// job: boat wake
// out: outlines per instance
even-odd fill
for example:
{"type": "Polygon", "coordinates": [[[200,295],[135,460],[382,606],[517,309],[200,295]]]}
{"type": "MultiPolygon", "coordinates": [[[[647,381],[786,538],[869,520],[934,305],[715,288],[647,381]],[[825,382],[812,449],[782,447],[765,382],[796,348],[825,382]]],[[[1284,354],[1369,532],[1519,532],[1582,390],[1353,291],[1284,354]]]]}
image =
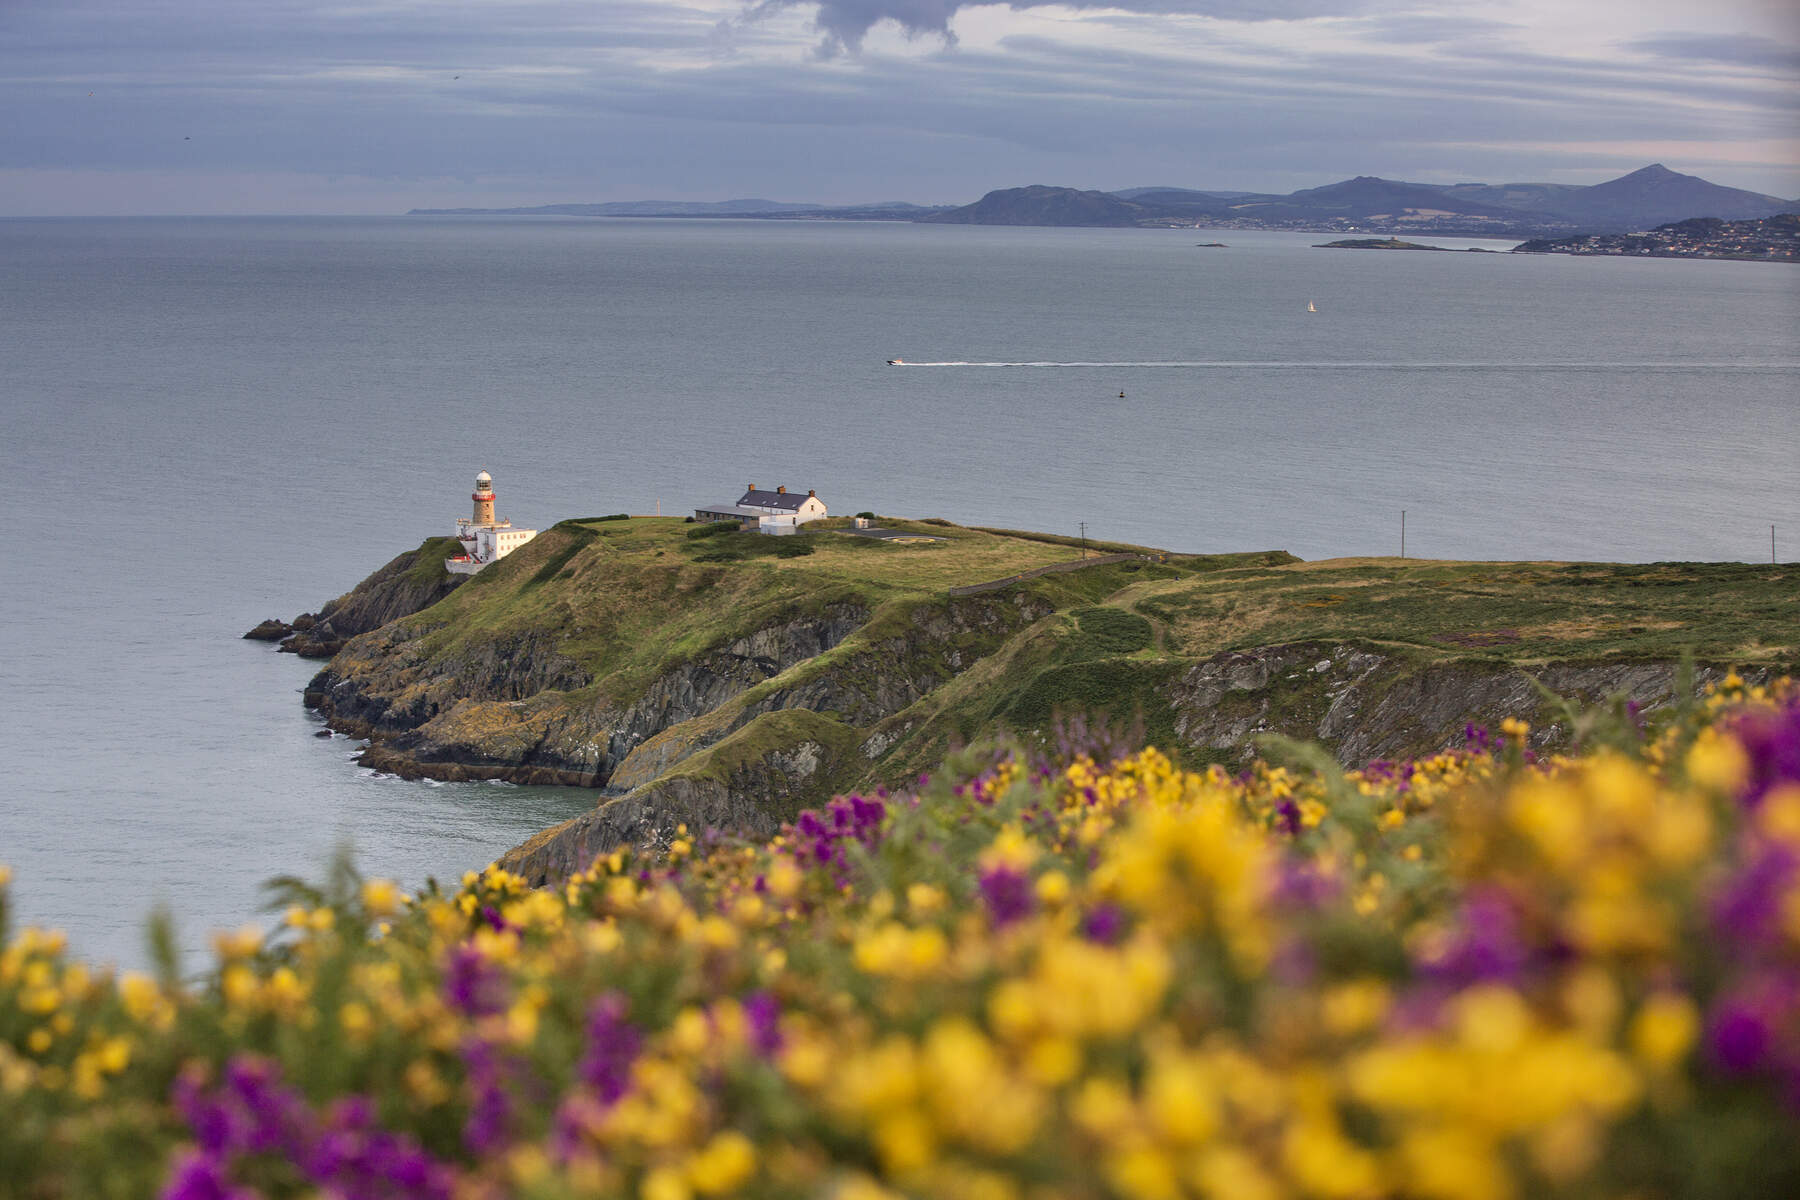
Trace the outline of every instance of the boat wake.
{"type": "Polygon", "coordinates": [[[1652,362],[1446,362],[1294,361],[1185,360],[1181,361],[930,361],[890,360],[889,365],[900,367],[954,368],[1128,368],[1222,370],[1346,370],[1393,371],[1479,370],[1512,371],[1659,370],[1681,371],[1758,370],[1800,370],[1800,362],[1652,362]]]}

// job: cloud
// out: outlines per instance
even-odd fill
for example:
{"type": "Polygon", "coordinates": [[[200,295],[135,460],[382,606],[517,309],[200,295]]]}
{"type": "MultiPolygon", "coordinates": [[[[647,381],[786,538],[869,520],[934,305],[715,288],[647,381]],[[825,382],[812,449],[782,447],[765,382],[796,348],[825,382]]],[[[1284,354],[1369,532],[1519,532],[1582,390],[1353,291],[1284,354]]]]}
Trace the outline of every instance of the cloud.
{"type": "Polygon", "coordinates": [[[1761,36],[1688,33],[1662,33],[1632,41],[1632,48],[1669,60],[1690,61],[1699,60],[1733,66],[1769,69],[1791,74],[1800,71],[1800,47],[1761,36]]]}
{"type": "MultiPolygon", "coordinates": [[[[824,58],[859,50],[870,29],[884,21],[896,22],[909,37],[940,36],[948,45],[956,42],[950,21],[960,9],[984,5],[991,0],[761,0],[747,8],[743,19],[752,22],[788,9],[812,7],[817,9],[816,25],[824,36],[818,51],[824,58]]],[[[1016,11],[1035,7],[1102,8],[1157,15],[1197,15],[1241,21],[1273,21],[1356,14],[1368,8],[1372,0],[1010,0],[1008,6],[1016,11]]]]}
{"type": "Polygon", "coordinates": [[[1678,32],[1631,0],[1591,0],[1576,29],[1542,24],[1539,0],[1098,0],[612,0],[471,0],[450,18],[435,0],[0,0],[0,112],[0,213],[55,210],[43,197],[67,193],[71,211],[272,211],[287,179],[298,204],[330,211],[668,197],[956,201],[1031,179],[1110,189],[1149,182],[1284,191],[1358,173],[1404,178],[1543,178],[1545,170],[1629,169],[1660,158],[1685,171],[1705,165],[1692,148],[1725,143],[1747,147],[1720,181],[1787,196],[1800,189],[1800,159],[1758,147],[1790,146],[1799,96],[1783,25],[1742,12],[1763,0],[1728,0],[1708,35],[1678,32]],[[960,34],[957,53],[892,53],[904,33],[934,44],[960,34]],[[1569,155],[1565,163],[1542,146],[1645,148],[1569,155]]]}

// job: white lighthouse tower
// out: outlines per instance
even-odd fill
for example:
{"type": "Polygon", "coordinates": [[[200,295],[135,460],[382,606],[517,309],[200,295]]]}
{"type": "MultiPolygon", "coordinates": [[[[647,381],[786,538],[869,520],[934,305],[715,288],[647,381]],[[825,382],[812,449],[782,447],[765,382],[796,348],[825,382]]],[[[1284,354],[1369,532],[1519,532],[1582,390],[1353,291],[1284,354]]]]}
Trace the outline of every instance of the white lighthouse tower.
{"type": "Polygon", "coordinates": [[[445,561],[446,569],[453,574],[475,574],[491,563],[506,556],[535,537],[537,530],[514,529],[509,520],[495,519],[495,495],[490,474],[484,470],[477,474],[473,495],[473,513],[471,518],[458,519],[456,536],[464,552],[445,561]]]}

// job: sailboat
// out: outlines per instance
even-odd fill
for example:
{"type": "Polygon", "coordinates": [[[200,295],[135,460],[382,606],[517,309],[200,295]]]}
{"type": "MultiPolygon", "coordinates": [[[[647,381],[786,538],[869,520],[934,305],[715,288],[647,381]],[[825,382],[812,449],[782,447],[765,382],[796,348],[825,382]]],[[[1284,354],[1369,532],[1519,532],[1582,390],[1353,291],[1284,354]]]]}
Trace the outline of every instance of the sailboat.
{"type": "Polygon", "coordinates": [[[1316,314],[1317,310],[1313,302],[1309,299],[1307,307],[1307,312],[1316,314]]]}

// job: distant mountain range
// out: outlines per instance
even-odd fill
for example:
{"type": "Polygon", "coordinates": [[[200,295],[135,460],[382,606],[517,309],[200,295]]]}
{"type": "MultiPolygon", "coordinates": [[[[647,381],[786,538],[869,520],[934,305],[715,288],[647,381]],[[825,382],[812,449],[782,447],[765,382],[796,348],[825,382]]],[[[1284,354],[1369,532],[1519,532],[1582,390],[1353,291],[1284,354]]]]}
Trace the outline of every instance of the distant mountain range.
{"type": "Polygon", "coordinates": [[[1655,164],[1594,186],[1530,183],[1441,185],[1394,181],[1365,176],[1282,195],[1235,191],[1204,191],[1165,186],[1106,192],[1040,185],[991,191],[974,203],[961,206],[923,206],[899,202],[840,206],[744,199],[719,202],[639,201],[497,209],[415,209],[410,215],[501,215],[707,217],[894,220],[964,224],[1093,227],[1214,227],[1339,232],[1430,233],[1504,237],[1555,234],[1636,232],[1695,217],[1749,220],[1800,211],[1800,202],[1723,186],[1655,164]]]}

